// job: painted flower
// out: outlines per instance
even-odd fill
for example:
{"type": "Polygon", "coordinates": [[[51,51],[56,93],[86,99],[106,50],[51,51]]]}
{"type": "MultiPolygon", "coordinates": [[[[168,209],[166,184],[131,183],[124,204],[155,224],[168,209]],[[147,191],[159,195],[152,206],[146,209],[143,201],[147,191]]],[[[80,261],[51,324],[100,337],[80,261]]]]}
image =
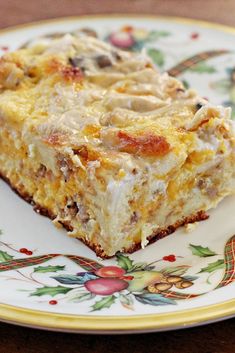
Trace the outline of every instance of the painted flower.
{"type": "Polygon", "coordinates": [[[107,38],[108,41],[113,45],[119,48],[137,51],[142,49],[146,43],[155,41],[162,37],[168,36],[171,33],[164,31],[160,31],[154,30],[150,31],[142,28],[137,28],[130,26],[125,26],[116,31],[111,33],[107,38]]]}
{"type": "Polygon", "coordinates": [[[120,31],[112,33],[111,34],[109,37],[109,40],[111,44],[119,48],[124,49],[130,49],[134,46],[135,42],[135,41],[131,33],[123,31],[120,31]]]}

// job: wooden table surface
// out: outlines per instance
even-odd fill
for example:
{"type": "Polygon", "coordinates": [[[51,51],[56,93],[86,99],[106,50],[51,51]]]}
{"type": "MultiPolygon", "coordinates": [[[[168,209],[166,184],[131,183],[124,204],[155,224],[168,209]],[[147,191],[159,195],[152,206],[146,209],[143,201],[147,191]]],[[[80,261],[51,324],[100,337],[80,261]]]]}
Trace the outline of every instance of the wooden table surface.
{"type": "MultiPolygon", "coordinates": [[[[130,353],[202,353],[235,353],[235,318],[226,321],[201,327],[169,332],[133,335],[113,336],[94,336],[75,334],[49,332],[14,326],[0,323],[0,353],[52,353],[57,352],[70,353],[74,352],[79,353],[130,353]]],[[[99,13],[146,13],[190,17],[217,22],[229,25],[235,26],[235,0],[121,0],[116,2],[112,0],[23,0],[0,0],[0,28],[26,22],[55,17],[84,14],[99,13]]]]}

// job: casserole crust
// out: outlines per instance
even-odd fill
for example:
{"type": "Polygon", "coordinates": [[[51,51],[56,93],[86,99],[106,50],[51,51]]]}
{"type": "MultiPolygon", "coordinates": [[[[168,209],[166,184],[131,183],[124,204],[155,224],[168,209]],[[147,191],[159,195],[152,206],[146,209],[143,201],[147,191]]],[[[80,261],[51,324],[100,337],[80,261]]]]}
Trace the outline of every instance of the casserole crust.
{"type": "Polygon", "coordinates": [[[171,233],[181,225],[205,219],[207,210],[216,206],[221,199],[235,191],[235,173],[234,124],[230,118],[230,109],[211,105],[191,90],[185,90],[180,82],[166,74],[159,74],[145,53],[135,54],[118,50],[99,40],[81,33],[77,36],[67,35],[61,38],[35,42],[34,45],[3,56],[0,62],[0,174],[23,198],[32,203],[37,211],[50,217],[55,224],[64,226],[72,237],[78,238],[95,250],[97,255],[104,258],[113,256],[118,251],[131,252],[171,233]]]}

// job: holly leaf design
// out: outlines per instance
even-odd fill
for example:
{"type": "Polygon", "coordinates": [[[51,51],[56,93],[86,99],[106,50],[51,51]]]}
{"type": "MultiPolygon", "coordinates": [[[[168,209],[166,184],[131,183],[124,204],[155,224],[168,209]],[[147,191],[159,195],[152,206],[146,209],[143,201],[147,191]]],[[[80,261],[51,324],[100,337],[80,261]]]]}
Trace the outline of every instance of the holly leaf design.
{"type": "Polygon", "coordinates": [[[65,294],[72,290],[72,288],[70,288],[62,286],[50,287],[52,286],[42,286],[44,287],[37,288],[35,292],[31,293],[30,296],[38,296],[49,295],[53,297],[59,294],[65,294]]]}
{"type": "Polygon", "coordinates": [[[82,284],[88,281],[89,280],[90,280],[98,278],[98,276],[97,276],[93,273],[87,272],[83,274],[78,276],[80,280],[80,281],[82,284]]]}
{"type": "Polygon", "coordinates": [[[41,273],[55,272],[62,271],[65,269],[65,266],[58,266],[60,265],[54,266],[49,265],[47,266],[38,266],[34,268],[34,272],[41,273]]]}
{"type": "Polygon", "coordinates": [[[199,63],[190,69],[190,71],[198,73],[206,73],[211,74],[216,72],[215,66],[214,68],[213,66],[206,64],[208,63],[202,62],[200,63],[199,63]]]}
{"type": "Polygon", "coordinates": [[[153,265],[147,265],[142,269],[146,271],[151,271],[155,269],[155,266],[153,265]]]}
{"type": "Polygon", "coordinates": [[[189,275],[187,276],[183,276],[182,279],[186,281],[191,281],[192,282],[200,277],[196,276],[193,276],[189,275]]]}
{"type": "Polygon", "coordinates": [[[177,304],[175,300],[168,298],[164,297],[162,294],[152,293],[145,293],[141,294],[135,294],[135,299],[143,304],[146,304],[155,306],[164,305],[175,305],[177,304]]]}
{"type": "Polygon", "coordinates": [[[75,285],[79,284],[79,285],[83,284],[89,280],[98,278],[97,277],[97,276],[91,273],[86,273],[83,275],[62,275],[51,277],[60,283],[68,285],[75,285]]]}
{"type": "Polygon", "coordinates": [[[157,40],[158,38],[162,37],[166,37],[170,35],[170,32],[166,31],[158,31],[154,30],[156,31],[151,31],[148,37],[148,40],[151,41],[157,40]]]}
{"type": "Polygon", "coordinates": [[[185,265],[180,265],[182,266],[169,267],[162,269],[161,272],[164,276],[170,275],[181,276],[185,274],[190,267],[191,266],[185,265]]]}
{"type": "Polygon", "coordinates": [[[154,266],[148,266],[147,263],[143,262],[141,262],[133,264],[131,271],[131,272],[138,271],[146,270],[150,270],[154,269],[154,266]]]}
{"type": "Polygon", "coordinates": [[[127,256],[124,255],[120,253],[117,253],[116,255],[117,261],[119,266],[128,272],[131,272],[132,271],[134,266],[133,264],[133,260],[132,260],[127,256]]]}
{"type": "Polygon", "coordinates": [[[126,309],[133,310],[134,310],[133,305],[134,305],[134,301],[132,296],[128,295],[120,294],[119,298],[120,302],[124,308],[125,307],[126,309]]]}
{"type": "Polygon", "coordinates": [[[211,263],[207,266],[201,269],[199,272],[200,273],[206,272],[211,273],[217,270],[222,269],[224,268],[225,264],[224,265],[224,260],[222,259],[220,259],[216,261],[211,263]]]}
{"type": "Polygon", "coordinates": [[[1,234],[2,236],[3,232],[0,228],[0,236],[1,234]]]}
{"type": "Polygon", "coordinates": [[[80,291],[82,290],[76,288],[72,290],[68,293],[68,301],[76,303],[81,302],[87,301],[93,299],[95,296],[95,294],[85,291],[80,291]]]}
{"type": "Polygon", "coordinates": [[[13,256],[8,254],[7,252],[0,250],[0,262],[3,262],[8,261],[13,259],[13,256]]]}
{"type": "Polygon", "coordinates": [[[165,56],[162,51],[161,51],[158,49],[153,48],[149,48],[147,51],[147,53],[153,61],[157,66],[162,67],[164,65],[165,61],[165,56]]]}
{"type": "Polygon", "coordinates": [[[214,251],[210,250],[209,247],[203,247],[199,245],[197,245],[189,244],[189,248],[192,252],[193,255],[201,257],[207,257],[217,255],[214,251]]]}
{"type": "Polygon", "coordinates": [[[111,296],[106,296],[106,297],[98,301],[93,305],[92,306],[92,310],[90,311],[98,311],[104,309],[104,308],[108,308],[115,302],[116,298],[114,295],[109,295],[111,296]]]}
{"type": "Polygon", "coordinates": [[[190,87],[190,85],[188,81],[184,79],[181,80],[183,81],[181,81],[185,89],[189,89],[190,87]]]}

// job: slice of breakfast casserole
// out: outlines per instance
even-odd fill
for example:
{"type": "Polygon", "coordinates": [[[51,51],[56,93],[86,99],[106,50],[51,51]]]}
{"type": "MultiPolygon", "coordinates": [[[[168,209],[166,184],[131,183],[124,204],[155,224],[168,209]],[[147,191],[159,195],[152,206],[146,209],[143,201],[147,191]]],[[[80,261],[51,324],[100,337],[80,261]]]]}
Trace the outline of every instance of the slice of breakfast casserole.
{"type": "Polygon", "coordinates": [[[172,232],[181,225],[207,218],[205,211],[217,205],[219,201],[235,191],[235,133],[234,124],[230,119],[230,109],[211,105],[191,90],[185,90],[180,82],[166,74],[159,74],[145,54],[135,54],[115,49],[103,42],[82,33],[76,36],[66,35],[61,38],[36,43],[32,46],[3,56],[0,62],[0,174],[22,197],[33,204],[36,210],[51,217],[56,224],[61,224],[69,231],[69,235],[80,239],[95,251],[102,258],[113,256],[118,251],[133,251],[172,232]]]}

